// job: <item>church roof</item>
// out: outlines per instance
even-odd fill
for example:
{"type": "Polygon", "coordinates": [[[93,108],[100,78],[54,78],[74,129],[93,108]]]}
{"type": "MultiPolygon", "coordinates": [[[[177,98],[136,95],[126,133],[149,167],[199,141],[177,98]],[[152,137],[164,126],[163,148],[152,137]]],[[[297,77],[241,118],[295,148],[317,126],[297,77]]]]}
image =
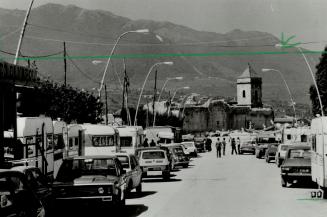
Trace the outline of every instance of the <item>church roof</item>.
{"type": "Polygon", "coordinates": [[[251,66],[249,63],[248,66],[245,70],[238,78],[252,78],[259,77],[259,76],[251,66]]]}

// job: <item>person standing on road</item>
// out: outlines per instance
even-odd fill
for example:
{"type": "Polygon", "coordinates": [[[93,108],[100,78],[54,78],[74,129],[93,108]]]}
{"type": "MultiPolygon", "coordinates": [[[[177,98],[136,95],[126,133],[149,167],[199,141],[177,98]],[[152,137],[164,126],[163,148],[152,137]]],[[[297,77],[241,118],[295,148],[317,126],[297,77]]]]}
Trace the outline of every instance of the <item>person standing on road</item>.
{"type": "Polygon", "coordinates": [[[237,155],[236,146],[235,138],[232,138],[231,143],[232,150],[231,154],[233,155],[235,151],[236,156],[237,155]]]}
{"type": "Polygon", "coordinates": [[[150,147],[155,147],[156,145],[156,144],[153,139],[152,139],[150,143],[150,147]]]}
{"type": "Polygon", "coordinates": [[[217,158],[221,158],[221,152],[222,144],[219,139],[218,137],[216,144],[217,158]]]}
{"type": "Polygon", "coordinates": [[[212,149],[211,147],[212,141],[208,136],[205,143],[205,148],[208,149],[206,150],[210,152],[212,149]]]}
{"type": "Polygon", "coordinates": [[[149,147],[148,141],[148,137],[147,139],[146,137],[143,143],[143,147],[149,147]]]}
{"type": "MultiPolygon", "coordinates": [[[[225,138],[223,138],[222,144],[223,152],[223,156],[225,156],[226,144],[225,138]]],[[[218,138],[218,140],[219,140],[219,139],[218,138]]]]}
{"type": "Polygon", "coordinates": [[[240,138],[238,137],[236,141],[237,147],[237,153],[240,154],[240,138]]]}

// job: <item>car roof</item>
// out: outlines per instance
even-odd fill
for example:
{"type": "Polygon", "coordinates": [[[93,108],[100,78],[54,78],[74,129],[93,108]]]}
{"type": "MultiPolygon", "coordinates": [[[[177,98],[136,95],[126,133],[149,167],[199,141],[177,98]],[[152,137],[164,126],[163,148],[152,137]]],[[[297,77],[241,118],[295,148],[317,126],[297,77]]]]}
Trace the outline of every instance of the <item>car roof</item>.
{"type": "Polygon", "coordinates": [[[112,155],[91,155],[87,156],[81,156],[69,157],[63,160],[67,160],[82,159],[101,159],[106,158],[110,159],[110,158],[112,159],[117,158],[116,156],[112,155]]]}
{"type": "Polygon", "coordinates": [[[12,167],[11,170],[23,172],[23,173],[28,169],[40,169],[38,167],[30,166],[14,166],[16,167],[12,167]]]}
{"type": "Polygon", "coordinates": [[[311,147],[308,145],[291,145],[290,144],[289,149],[309,149],[310,151],[311,147]]]}
{"type": "Polygon", "coordinates": [[[14,170],[6,169],[0,169],[0,176],[3,175],[9,174],[14,175],[23,176],[24,178],[24,174],[22,172],[14,170]]]}

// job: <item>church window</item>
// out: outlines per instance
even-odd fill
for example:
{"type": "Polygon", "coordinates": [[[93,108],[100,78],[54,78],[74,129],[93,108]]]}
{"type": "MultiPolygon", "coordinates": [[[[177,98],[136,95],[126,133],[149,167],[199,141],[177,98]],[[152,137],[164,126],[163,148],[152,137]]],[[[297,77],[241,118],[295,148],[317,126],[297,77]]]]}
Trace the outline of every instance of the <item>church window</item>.
{"type": "Polygon", "coordinates": [[[243,90],[242,94],[244,99],[246,96],[245,90],[243,90]]]}

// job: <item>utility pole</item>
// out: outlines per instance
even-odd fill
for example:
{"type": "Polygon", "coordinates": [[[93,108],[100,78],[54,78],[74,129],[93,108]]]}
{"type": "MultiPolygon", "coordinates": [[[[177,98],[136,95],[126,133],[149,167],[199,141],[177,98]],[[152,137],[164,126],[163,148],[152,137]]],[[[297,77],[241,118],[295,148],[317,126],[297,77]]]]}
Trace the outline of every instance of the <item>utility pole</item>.
{"type": "Polygon", "coordinates": [[[14,61],[14,65],[17,65],[18,63],[18,58],[20,51],[22,43],[26,28],[28,19],[30,14],[30,13],[34,0],[31,0],[29,7],[26,13],[24,21],[20,35],[19,41],[17,47],[14,61]]]}
{"type": "Polygon", "coordinates": [[[63,44],[64,50],[63,56],[64,54],[64,85],[66,88],[67,84],[67,61],[66,59],[67,55],[66,48],[66,44],[64,40],[63,44]]]}
{"type": "Polygon", "coordinates": [[[107,92],[107,88],[106,84],[104,84],[105,92],[105,117],[106,121],[105,119],[105,124],[108,125],[108,105],[107,92]]]}
{"type": "Polygon", "coordinates": [[[153,111],[152,115],[153,113],[153,125],[154,127],[155,119],[155,106],[157,90],[157,69],[155,72],[155,78],[154,89],[153,98],[153,102],[152,107],[153,111]]]}

